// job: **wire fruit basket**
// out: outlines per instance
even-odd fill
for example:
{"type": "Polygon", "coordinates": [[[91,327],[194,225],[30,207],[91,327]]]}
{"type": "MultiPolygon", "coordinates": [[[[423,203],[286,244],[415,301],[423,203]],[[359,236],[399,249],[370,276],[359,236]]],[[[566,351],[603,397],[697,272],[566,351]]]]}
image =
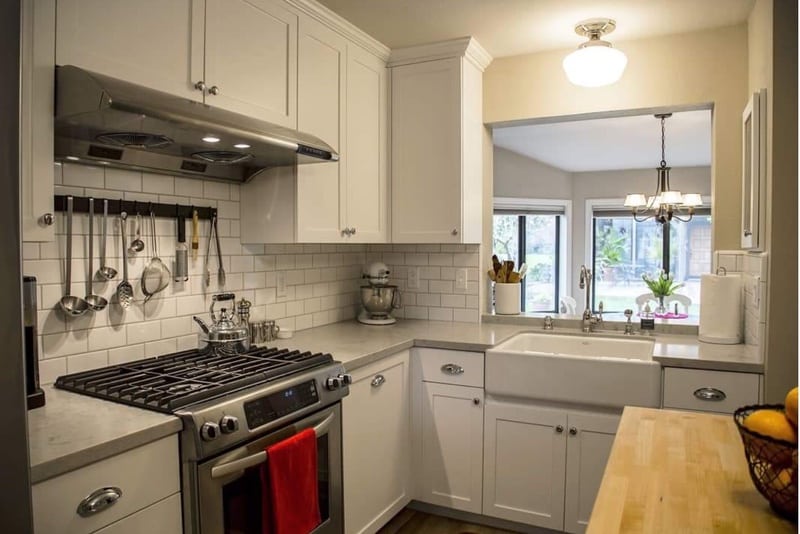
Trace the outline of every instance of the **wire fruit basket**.
{"type": "Polygon", "coordinates": [[[781,516],[794,521],[798,519],[798,449],[797,444],[763,435],[753,431],[744,426],[744,420],[755,411],[769,409],[784,412],[784,405],[753,405],[741,407],[734,412],[734,420],[742,439],[750,475],[757,490],[769,501],[772,508],[781,516]]]}

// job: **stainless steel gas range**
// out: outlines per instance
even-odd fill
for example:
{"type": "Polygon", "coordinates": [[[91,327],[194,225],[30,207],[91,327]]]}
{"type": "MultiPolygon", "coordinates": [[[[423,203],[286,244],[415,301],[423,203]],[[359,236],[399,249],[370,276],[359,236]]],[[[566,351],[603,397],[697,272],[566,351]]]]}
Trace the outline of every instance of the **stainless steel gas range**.
{"type": "Polygon", "coordinates": [[[317,484],[321,523],[313,532],[317,534],[341,534],[343,530],[341,425],[341,399],[348,394],[349,377],[331,355],[272,348],[252,348],[248,352],[236,355],[220,354],[207,350],[195,350],[59,377],[55,387],[112,401],[179,416],[184,423],[180,438],[184,528],[186,534],[262,533],[260,467],[266,460],[265,448],[309,428],[314,428],[317,436],[317,484]]]}

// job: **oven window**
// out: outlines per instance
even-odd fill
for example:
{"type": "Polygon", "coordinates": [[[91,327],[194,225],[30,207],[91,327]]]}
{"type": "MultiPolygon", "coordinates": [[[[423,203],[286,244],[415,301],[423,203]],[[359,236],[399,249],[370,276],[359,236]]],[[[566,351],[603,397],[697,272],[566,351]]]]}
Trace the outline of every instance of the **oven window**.
{"type": "MultiPolygon", "coordinates": [[[[262,492],[261,467],[253,467],[245,471],[242,476],[222,487],[224,515],[224,533],[229,534],[262,534],[262,492]]],[[[317,438],[317,465],[318,495],[322,524],[330,518],[330,469],[329,444],[328,433],[317,438]]]]}

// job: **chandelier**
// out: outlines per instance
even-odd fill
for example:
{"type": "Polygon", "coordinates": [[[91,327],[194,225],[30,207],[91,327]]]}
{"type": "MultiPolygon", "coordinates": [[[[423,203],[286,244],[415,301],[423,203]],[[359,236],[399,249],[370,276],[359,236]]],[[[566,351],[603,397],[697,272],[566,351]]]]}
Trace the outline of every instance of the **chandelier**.
{"type": "Polygon", "coordinates": [[[579,22],[574,28],[576,33],[589,39],[583,43],[574,51],[564,58],[562,66],[570,82],[576,85],[586,87],[598,87],[612,84],[619,80],[623,73],[627,64],[627,56],[619,50],[614,48],[610,42],[600,39],[605,34],[610,33],[616,28],[616,21],[599,17],[579,22]]]}
{"type": "Polygon", "coordinates": [[[627,194],[625,199],[624,206],[629,207],[636,221],[642,222],[652,218],[658,223],[662,224],[669,223],[673,218],[686,223],[693,218],[694,208],[702,205],[702,200],[700,194],[692,193],[683,194],[679,191],[670,189],[669,173],[671,168],[667,166],[665,158],[665,120],[672,116],[672,112],[654,115],[661,121],[661,158],[660,165],[657,169],[657,186],[655,194],[646,198],[644,194],[627,194]]]}

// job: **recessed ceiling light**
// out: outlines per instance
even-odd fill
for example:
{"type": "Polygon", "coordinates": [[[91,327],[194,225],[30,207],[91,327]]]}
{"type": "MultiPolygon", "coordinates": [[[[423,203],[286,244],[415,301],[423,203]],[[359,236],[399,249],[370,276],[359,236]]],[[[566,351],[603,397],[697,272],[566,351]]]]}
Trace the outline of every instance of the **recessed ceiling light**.
{"type": "Polygon", "coordinates": [[[66,159],[70,161],[78,161],[79,159],[78,157],[72,156],[66,156],[66,159]]]}
{"type": "Polygon", "coordinates": [[[203,137],[202,139],[204,142],[211,143],[216,143],[220,141],[220,138],[214,136],[208,135],[210,136],[203,137]]]}
{"type": "Polygon", "coordinates": [[[234,145],[234,147],[238,149],[245,149],[250,148],[250,145],[245,143],[239,143],[234,145]]]}

